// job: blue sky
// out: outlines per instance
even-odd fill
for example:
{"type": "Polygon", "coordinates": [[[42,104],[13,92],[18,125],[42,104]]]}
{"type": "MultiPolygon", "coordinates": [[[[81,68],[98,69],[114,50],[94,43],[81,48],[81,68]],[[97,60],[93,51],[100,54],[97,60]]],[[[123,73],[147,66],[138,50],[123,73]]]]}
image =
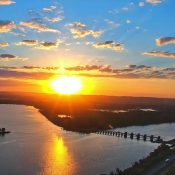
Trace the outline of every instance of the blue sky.
{"type": "Polygon", "coordinates": [[[42,66],[71,67],[90,65],[111,65],[112,68],[124,68],[130,65],[142,65],[160,68],[175,67],[175,51],[174,47],[175,41],[175,34],[174,30],[175,24],[173,20],[175,16],[174,9],[175,2],[172,0],[139,0],[135,1],[127,0],[98,0],[88,1],[76,0],[72,1],[68,0],[53,1],[49,0],[32,0],[28,1],[18,0],[0,0],[0,9],[1,13],[0,20],[0,66],[42,66]]]}
{"type": "MultiPolygon", "coordinates": [[[[162,37],[174,37],[175,33],[173,29],[175,27],[175,23],[173,20],[175,16],[174,9],[175,2],[172,0],[150,0],[150,2],[137,0],[138,1],[120,0],[98,0],[88,1],[76,0],[72,1],[68,0],[61,1],[39,0],[33,0],[27,1],[19,0],[15,0],[15,3],[7,5],[0,5],[1,14],[0,19],[2,21],[13,21],[15,25],[15,28],[7,32],[0,33],[0,41],[10,43],[8,47],[0,47],[0,54],[11,54],[20,57],[26,58],[29,60],[23,61],[16,60],[5,62],[2,58],[0,64],[13,66],[28,65],[46,66],[52,65],[59,66],[59,64],[64,64],[59,59],[64,59],[66,65],[70,65],[73,66],[74,58],[77,65],[90,64],[109,64],[115,67],[129,65],[127,64],[145,65],[163,67],[175,66],[175,61],[171,58],[164,58],[157,56],[144,56],[143,53],[153,51],[166,51],[175,52],[174,45],[172,44],[164,45],[160,47],[156,45],[155,40],[162,37]],[[22,40],[39,40],[43,42],[56,42],[57,40],[61,43],[58,48],[42,50],[22,45],[16,46],[15,44],[22,40]],[[77,22],[87,25],[85,30],[102,31],[101,35],[97,37],[90,35],[74,38],[70,31],[70,24],[77,22]],[[21,22],[29,21],[35,19],[40,20],[43,24],[59,31],[59,33],[51,32],[39,32],[30,28],[20,25],[21,22]],[[117,51],[109,48],[94,48],[92,43],[103,43],[107,41],[111,41],[122,44],[125,49],[117,51]],[[42,18],[56,18],[57,16],[63,19],[58,22],[48,22],[42,18]],[[48,8],[53,5],[56,8],[47,12],[42,9],[48,8]],[[43,58],[46,54],[47,56],[43,58]]],[[[9,0],[0,0],[4,2],[9,0]]]]}
{"type": "Polygon", "coordinates": [[[175,0],[95,0],[91,1],[73,0],[32,0],[28,1],[20,0],[0,0],[0,77],[1,85],[0,90],[14,89],[18,90],[18,87],[24,87],[27,91],[32,89],[41,91],[42,86],[39,84],[44,81],[48,82],[50,78],[57,77],[63,75],[74,75],[86,78],[89,81],[94,79],[93,83],[95,88],[93,94],[129,95],[167,97],[175,97],[174,89],[175,81],[175,24],[174,20],[175,16],[174,8],[175,4],[175,0]]]}

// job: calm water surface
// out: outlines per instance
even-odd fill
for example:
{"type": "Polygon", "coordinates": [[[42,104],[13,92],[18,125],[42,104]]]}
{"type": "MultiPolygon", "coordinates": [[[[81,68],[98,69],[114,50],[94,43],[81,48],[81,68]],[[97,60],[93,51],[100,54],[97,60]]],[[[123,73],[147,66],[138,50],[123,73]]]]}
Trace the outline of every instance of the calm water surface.
{"type": "MultiPolygon", "coordinates": [[[[13,133],[0,137],[0,175],[98,175],[101,173],[108,173],[112,170],[114,170],[118,167],[122,169],[132,165],[132,163],[146,156],[159,145],[146,142],[126,139],[93,134],[87,135],[83,135],[71,132],[67,132],[49,122],[44,116],[39,113],[37,109],[31,107],[19,105],[0,105],[0,127],[5,127],[13,133]]],[[[135,129],[130,127],[129,129],[135,129]]]]}

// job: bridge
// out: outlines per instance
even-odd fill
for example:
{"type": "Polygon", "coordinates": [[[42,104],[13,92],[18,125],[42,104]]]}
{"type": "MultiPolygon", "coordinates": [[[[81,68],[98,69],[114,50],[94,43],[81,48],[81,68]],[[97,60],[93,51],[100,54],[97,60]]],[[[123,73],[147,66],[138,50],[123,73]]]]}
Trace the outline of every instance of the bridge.
{"type": "Polygon", "coordinates": [[[164,142],[162,138],[160,137],[162,136],[157,136],[144,134],[136,133],[130,132],[132,133],[127,132],[115,131],[108,131],[110,130],[103,131],[105,130],[101,131],[101,130],[94,133],[98,134],[111,136],[118,137],[122,137],[126,139],[128,138],[132,140],[134,139],[138,140],[149,141],[153,143],[162,143],[164,142]]]}

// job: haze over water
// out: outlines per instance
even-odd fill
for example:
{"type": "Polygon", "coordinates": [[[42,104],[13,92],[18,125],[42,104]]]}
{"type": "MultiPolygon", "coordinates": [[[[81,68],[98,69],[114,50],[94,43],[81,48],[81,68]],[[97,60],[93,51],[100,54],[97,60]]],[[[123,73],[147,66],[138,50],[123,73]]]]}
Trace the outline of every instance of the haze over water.
{"type": "Polygon", "coordinates": [[[122,169],[127,167],[137,160],[146,156],[157,147],[157,144],[145,143],[141,141],[140,142],[128,140],[124,140],[123,138],[110,137],[93,134],[87,135],[83,135],[76,133],[63,131],[62,129],[52,124],[34,108],[32,107],[13,105],[0,105],[0,127],[5,127],[13,133],[0,138],[0,174],[3,175],[52,175],[78,175],[82,174],[87,175],[94,175],[102,173],[107,173],[117,168],[118,167],[122,169]]]}

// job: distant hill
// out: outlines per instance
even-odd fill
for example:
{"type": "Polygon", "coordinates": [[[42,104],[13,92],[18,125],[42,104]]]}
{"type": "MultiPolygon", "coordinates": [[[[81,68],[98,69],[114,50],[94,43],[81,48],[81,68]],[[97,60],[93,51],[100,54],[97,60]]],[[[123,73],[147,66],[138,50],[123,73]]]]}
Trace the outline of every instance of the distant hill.
{"type": "Polygon", "coordinates": [[[54,103],[59,101],[60,102],[64,102],[68,100],[75,104],[77,103],[86,104],[92,104],[99,108],[99,107],[110,108],[108,109],[114,108],[114,109],[118,108],[143,107],[145,108],[158,107],[158,108],[163,106],[166,107],[170,106],[171,107],[175,106],[175,99],[162,98],[146,97],[140,97],[120,96],[106,96],[86,95],[75,95],[67,96],[55,94],[35,93],[22,93],[0,92],[0,100],[7,99],[15,100],[16,99],[22,99],[26,101],[35,100],[40,100],[54,103]]]}

